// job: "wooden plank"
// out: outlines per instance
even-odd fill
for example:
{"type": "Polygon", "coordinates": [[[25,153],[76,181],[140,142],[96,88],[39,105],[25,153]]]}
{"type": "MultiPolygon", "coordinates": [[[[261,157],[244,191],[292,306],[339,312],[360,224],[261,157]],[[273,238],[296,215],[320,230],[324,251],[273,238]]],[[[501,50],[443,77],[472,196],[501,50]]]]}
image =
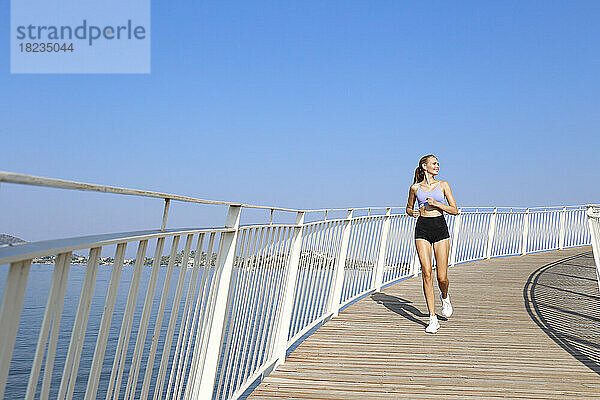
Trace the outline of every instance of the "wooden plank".
{"type": "Polygon", "coordinates": [[[451,299],[455,313],[448,321],[440,318],[441,328],[435,336],[424,333],[427,315],[420,278],[414,278],[389,287],[354,304],[320,328],[300,346],[250,394],[249,399],[367,399],[442,398],[446,399],[485,398],[553,399],[560,398],[600,398],[600,310],[592,256],[589,246],[509,258],[498,258],[456,266],[449,270],[451,299]],[[569,256],[574,258],[550,265],[569,256]]]}

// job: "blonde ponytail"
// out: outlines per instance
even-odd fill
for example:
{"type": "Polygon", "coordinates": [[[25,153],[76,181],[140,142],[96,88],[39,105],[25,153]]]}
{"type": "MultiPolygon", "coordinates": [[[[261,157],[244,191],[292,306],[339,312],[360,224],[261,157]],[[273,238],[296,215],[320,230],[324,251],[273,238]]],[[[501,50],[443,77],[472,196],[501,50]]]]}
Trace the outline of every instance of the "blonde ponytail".
{"type": "Polygon", "coordinates": [[[432,154],[428,154],[430,155],[423,156],[419,161],[418,167],[416,168],[413,183],[419,183],[424,180],[425,176],[425,171],[422,166],[423,164],[427,163],[429,158],[432,157],[437,157],[432,154]]]}

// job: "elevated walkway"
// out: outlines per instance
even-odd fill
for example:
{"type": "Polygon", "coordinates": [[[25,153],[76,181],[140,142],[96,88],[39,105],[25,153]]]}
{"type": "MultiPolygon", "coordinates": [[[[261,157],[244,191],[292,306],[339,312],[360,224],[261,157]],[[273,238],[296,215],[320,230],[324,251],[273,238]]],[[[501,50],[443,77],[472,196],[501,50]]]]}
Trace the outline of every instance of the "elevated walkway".
{"type": "Polygon", "coordinates": [[[451,300],[454,307],[454,315],[447,321],[440,317],[441,327],[437,334],[429,335],[424,332],[427,311],[419,278],[413,278],[387,288],[352,305],[309,337],[250,394],[249,399],[379,399],[434,398],[440,399],[487,398],[540,399],[553,398],[600,399],[600,298],[591,246],[521,256],[497,258],[459,265],[449,270],[451,300]]]}
{"type": "MultiPolygon", "coordinates": [[[[599,359],[600,205],[584,205],[541,207],[461,207],[456,215],[445,215],[450,234],[451,295],[457,312],[435,336],[424,335],[425,308],[419,278],[392,285],[417,274],[419,268],[413,239],[415,219],[405,214],[405,205],[332,209],[295,209],[202,199],[172,194],[61,180],[0,171],[0,182],[159,199],[164,203],[160,229],[75,237],[0,248],[2,299],[0,310],[0,398],[106,399],[210,399],[267,398],[354,399],[498,397],[519,398],[600,398],[599,359]],[[169,229],[167,222],[171,202],[228,206],[224,226],[169,229]],[[329,318],[334,318],[302,344],[303,339],[329,318]],[[589,245],[594,247],[595,265],[589,245]],[[252,392],[267,374],[267,379],[252,392]]],[[[60,214],[55,223],[60,228],[69,218],[60,214]]]]}

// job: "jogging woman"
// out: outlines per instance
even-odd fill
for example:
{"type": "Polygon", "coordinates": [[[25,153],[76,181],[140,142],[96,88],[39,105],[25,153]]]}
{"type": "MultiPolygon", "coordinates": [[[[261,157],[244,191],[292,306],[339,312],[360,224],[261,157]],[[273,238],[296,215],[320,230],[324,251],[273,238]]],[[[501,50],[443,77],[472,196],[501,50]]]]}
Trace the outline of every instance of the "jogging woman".
{"type": "Polygon", "coordinates": [[[429,314],[429,323],[426,329],[426,333],[436,333],[440,326],[435,311],[435,304],[432,273],[431,251],[433,246],[437,266],[436,271],[442,306],[441,314],[446,318],[451,316],[453,311],[448,294],[449,283],[447,273],[449,250],[449,231],[443,213],[444,211],[453,215],[458,215],[458,210],[448,182],[435,180],[439,172],[439,161],[433,154],[422,157],[416,170],[413,184],[410,188],[406,212],[417,219],[415,229],[415,243],[422,271],[423,288],[429,314]],[[418,203],[418,209],[414,209],[415,198],[418,203]],[[444,196],[448,204],[444,204],[444,196]]]}

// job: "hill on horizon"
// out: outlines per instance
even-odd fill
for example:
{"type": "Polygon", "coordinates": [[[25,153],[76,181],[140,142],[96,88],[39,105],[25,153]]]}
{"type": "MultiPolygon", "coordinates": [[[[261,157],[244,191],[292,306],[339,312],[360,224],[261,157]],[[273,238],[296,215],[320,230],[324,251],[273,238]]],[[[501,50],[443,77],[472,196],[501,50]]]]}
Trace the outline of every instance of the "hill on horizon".
{"type": "Polygon", "coordinates": [[[0,234],[0,246],[12,245],[19,244],[27,243],[27,242],[17,237],[12,236],[7,234],[0,234]]]}

